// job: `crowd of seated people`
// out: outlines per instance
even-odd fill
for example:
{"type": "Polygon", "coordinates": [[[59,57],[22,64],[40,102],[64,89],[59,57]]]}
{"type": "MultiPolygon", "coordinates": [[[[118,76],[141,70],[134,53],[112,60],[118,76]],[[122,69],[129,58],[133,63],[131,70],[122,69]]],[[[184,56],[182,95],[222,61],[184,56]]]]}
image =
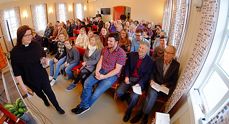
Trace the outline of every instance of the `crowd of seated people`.
{"type": "Polygon", "coordinates": [[[65,90],[70,91],[77,86],[75,85],[80,81],[82,85],[83,89],[81,96],[81,102],[74,108],[71,111],[76,114],[81,114],[89,110],[96,100],[118,80],[120,86],[116,89],[115,96],[118,99],[123,99],[125,93],[130,91],[130,101],[122,121],[126,122],[130,119],[132,111],[136,105],[143,93],[145,93],[146,97],[143,101],[143,103],[135,117],[131,119],[131,122],[138,122],[141,118],[138,113],[143,114],[142,124],[147,124],[148,116],[157,98],[161,94],[168,97],[172,92],[176,84],[178,77],[179,63],[174,59],[176,51],[175,47],[167,45],[165,32],[162,31],[160,25],[153,26],[152,23],[145,21],[137,21],[127,20],[122,16],[122,20],[103,22],[100,13],[94,18],[86,18],[82,20],[76,19],[69,19],[66,23],[57,21],[54,26],[49,22],[46,28],[41,45],[48,48],[49,53],[55,56],[49,61],[50,71],[49,79],[52,87],[55,83],[59,74],[63,74],[68,79],[72,79],[74,80],[65,90]],[[169,94],[166,95],[159,91],[154,89],[151,85],[153,83],[159,84],[162,87],[169,88],[169,94]],[[79,66],[77,75],[75,77],[72,70],[75,66],[79,66]],[[77,48],[81,48],[85,50],[83,55],[77,48]],[[119,78],[120,74],[124,75],[124,79],[119,78]],[[56,64],[56,69],[54,72],[54,64],[56,64]]]}

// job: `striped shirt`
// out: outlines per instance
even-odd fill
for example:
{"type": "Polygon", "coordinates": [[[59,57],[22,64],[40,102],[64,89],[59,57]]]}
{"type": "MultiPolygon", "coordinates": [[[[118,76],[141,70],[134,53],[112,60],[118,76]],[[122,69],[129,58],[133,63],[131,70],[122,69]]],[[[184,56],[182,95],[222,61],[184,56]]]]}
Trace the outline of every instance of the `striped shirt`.
{"type": "MultiPolygon", "coordinates": [[[[102,63],[102,69],[103,69],[109,72],[113,70],[114,68],[115,70],[116,64],[125,65],[126,58],[126,54],[124,50],[118,46],[117,47],[114,51],[110,52],[108,47],[103,48],[102,53],[103,58],[102,63]]],[[[118,76],[120,73],[119,71],[118,76]]]]}

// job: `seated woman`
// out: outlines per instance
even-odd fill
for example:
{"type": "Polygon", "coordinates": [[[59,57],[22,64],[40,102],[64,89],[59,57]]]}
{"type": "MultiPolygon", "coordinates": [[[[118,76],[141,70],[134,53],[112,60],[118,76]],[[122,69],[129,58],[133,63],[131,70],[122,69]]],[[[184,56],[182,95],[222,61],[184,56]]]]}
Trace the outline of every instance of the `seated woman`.
{"type": "Polygon", "coordinates": [[[121,29],[120,35],[121,37],[119,42],[119,46],[122,48],[123,48],[124,51],[128,53],[129,51],[130,53],[130,48],[131,42],[130,42],[128,34],[126,30],[124,28],[122,31],[121,29]]]}
{"type": "Polygon", "coordinates": [[[80,79],[82,84],[88,76],[93,72],[98,61],[100,57],[101,50],[103,46],[101,43],[100,39],[98,35],[94,35],[89,39],[89,43],[85,52],[83,59],[84,61],[83,60],[82,66],[80,70],[80,72],[75,79],[66,89],[68,91],[69,91],[76,87],[76,85],[79,81],[80,79]]]}
{"type": "Polygon", "coordinates": [[[77,38],[75,42],[75,45],[83,48],[86,48],[89,41],[88,36],[87,36],[85,28],[84,27],[80,29],[80,33],[77,38]]]}
{"type": "MultiPolygon", "coordinates": [[[[73,75],[72,71],[71,71],[74,66],[78,65],[80,60],[80,56],[78,50],[72,47],[71,43],[67,40],[64,43],[64,44],[66,48],[66,59],[62,65],[60,66],[60,70],[63,70],[60,72],[63,72],[65,76],[66,73],[66,79],[70,79],[74,76],[73,75]]],[[[54,77],[53,79],[50,83],[51,87],[52,86],[55,84],[56,80],[54,77]]]]}
{"type": "MultiPolygon", "coordinates": [[[[58,49],[56,54],[54,58],[53,59],[49,61],[50,71],[49,81],[50,80],[56,81],[54,80],[56,80],[58,75],[59,75],[60,70],[60,66],[66,61],[66,49],[64,45],[65,39],[66,41],[66,35],[65,37],[64,33],[60,33],[62,34],[59,34],[59,39],[58,37],[59,41],[57,43],[57,48],[58,46],[57,50],[58,49]],[[56,62],[56,69],[54,74],[54,65],[56,62]]],[[[53,84],[55,83],[50,83],[53,84]]]]}

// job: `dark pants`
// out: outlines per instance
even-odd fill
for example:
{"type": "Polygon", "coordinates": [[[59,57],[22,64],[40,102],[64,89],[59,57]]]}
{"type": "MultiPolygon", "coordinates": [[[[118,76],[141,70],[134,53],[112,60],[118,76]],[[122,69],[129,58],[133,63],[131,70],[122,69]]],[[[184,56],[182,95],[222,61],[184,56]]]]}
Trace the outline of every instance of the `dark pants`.
{"type": "Polygon", "coordinates": [[[42,99],[43,101],[47,103],[49,98],[49,100],[50,100],[53,105],[56,109],[60,108],[59,104],[58,103],[55,95],[52,89],[51,88],[50,84],[48,82],[47,84],[43,84],[40,88],[30,87],[36,94],[36,95],[42,99]],[[47,98],[48,96],[48,100],[47,98]]]}
{"type": "MultiPolygon", "coordinates": [[[[139,79],[137,78],[131,77],[129,78],[130,84],[127,84],[124,82],[123,81],[116,91],[117,98],[118,97],[122,97],[131,87],[132,89],[132,86],[136,84],[136,83],[139,79]]],[[[138,101],[140,95],[133,92],[131,92],[130,97],[131,98],[126,112],[131,112],[133,108],[134,108],[138,101]]]]}
{"type": "Polygon", "coordinates": [[[89,75],[93,72],[91,72],[88,70],[84,68],[83,68],[74,80],[74,82],[72,83],[76,84],[81,80],[82,85],[84,85],[84,81],[85,81],[88,76],[89,78],[89,75]]]}

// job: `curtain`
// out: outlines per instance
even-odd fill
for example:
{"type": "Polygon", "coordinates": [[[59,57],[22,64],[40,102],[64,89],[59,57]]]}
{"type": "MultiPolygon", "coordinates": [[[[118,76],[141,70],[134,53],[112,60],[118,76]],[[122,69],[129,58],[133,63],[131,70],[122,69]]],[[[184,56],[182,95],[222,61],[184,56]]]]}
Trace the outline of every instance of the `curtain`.
{"type": "Polygon", "coordinates": [[[39,4],[37,5],[31,5],[32,16],[33,20],[34,27],[36,32],[42,33],[44,32],[47,25],[47,5],[45,4],[39,4]]]}
{"type": "Polygon", "coordinates": [[[67,8],[67,7],[66,3],[56,3],[56,10],[57,20],[61,22],[65,22],[65,24],[68,19],[67,8]]]}

